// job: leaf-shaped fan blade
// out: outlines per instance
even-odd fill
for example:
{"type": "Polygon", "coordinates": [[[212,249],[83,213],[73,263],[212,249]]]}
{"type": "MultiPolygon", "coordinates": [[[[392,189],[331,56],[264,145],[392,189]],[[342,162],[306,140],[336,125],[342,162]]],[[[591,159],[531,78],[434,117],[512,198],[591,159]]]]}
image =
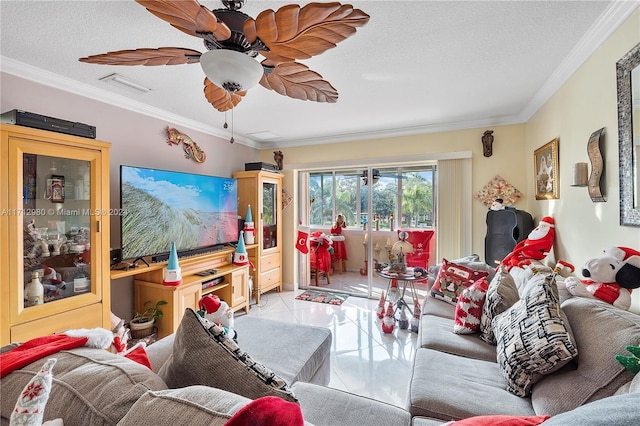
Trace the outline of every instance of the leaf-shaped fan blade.
{"type": "Polygon", "coordinates": [[[182,48],[162,47],[157,49],[149,48],[145,48],[130,50],[124,50],[111,52],[80,58],[79,61],[89,63],[107,65],[143,65],[147,66],[172,65],[198,63],[201,55],[200,51],[182,48]]]}
{"type": "Polygon", "coordinates": [[[232,35],[226,24],[218,21],[214,13],[194,0],[167,1],[161,0],[136,0],[136,2],[142,5],[151,13],[163,20],[169,23],[176,28],[190,35],[203,38],[207,33],[211,33],[219,41],[226,40],[232,35]]]}
{"type": "Polygon", "coordinates": [[[354,9],[351,5],[343,5],[335,3],[311,3],[301,8],[297,5],[288,5],[281,8],[276,12],[270,9],[261,12],[255,20],[249,19],[244,23],[244,31],[249,43],[253,43],[258,37],[269,48],[269,52],[261,52],[268,60],[266,64],[271,65],[284,62],[291,62],[298,59],[305,59],[318,55],[331,48],[356,32],[356,28],[365,25],[369,20],[370,16],[358,9],[354,9]]]}
{"type": "Polygon", "coordinates": [[[308,67],[302,64],[294,62],[287,62],[276,66],[268,75],[263,76],[260,84],[269,89],[273,90],[282,95],[297,99],[333,103],[337,102],[338,96],[337,90],[328,82],[322,79],[321,75],[308,69],[308,67]]]}
{"type": "Polygon", "coordinates": [[[238,105],[238,104],[246,94],[246,91],[243,91],[231,93],[225,89],[218,86],[212,82],[207,78],[204,79],[204,90],[205,96],[208,102],[211,103],[214,108],[221,112],[229,110],[238,105]]]}

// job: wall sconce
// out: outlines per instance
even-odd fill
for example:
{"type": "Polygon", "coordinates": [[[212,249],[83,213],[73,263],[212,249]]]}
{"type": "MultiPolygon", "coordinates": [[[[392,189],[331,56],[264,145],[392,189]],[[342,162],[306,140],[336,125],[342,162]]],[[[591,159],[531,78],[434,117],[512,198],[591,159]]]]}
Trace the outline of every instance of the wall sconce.
{"type": "Polygon", "coordinates": [[[573,178],[571,186],[580,187],[584,187],[588,185],[588,164],[585,162],[581,162],[573,164],[573,178]]]}

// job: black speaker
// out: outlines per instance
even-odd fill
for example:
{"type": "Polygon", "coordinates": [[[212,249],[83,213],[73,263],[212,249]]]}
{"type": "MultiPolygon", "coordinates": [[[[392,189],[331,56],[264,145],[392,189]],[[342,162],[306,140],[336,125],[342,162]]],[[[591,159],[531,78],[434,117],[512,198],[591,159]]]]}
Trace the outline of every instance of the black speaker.
{"type": "Polygon", "coordinates": [[[122,261],[122,249],[118,248],[113,248],[111,249],[110,250],[110,265],[113,266],[122,261]]]}
{"type": "Polygon", "coordinates": [[[487,224],[487,233],[485,239],[485,262],[491,266],[497,266],[514,248],[517,243],[527,238],[529,233],[534,229],[533,218],[528,212],[514,209],[506,209],[496,211],[490,210],[487,214],[486,222],[487,224]]]}

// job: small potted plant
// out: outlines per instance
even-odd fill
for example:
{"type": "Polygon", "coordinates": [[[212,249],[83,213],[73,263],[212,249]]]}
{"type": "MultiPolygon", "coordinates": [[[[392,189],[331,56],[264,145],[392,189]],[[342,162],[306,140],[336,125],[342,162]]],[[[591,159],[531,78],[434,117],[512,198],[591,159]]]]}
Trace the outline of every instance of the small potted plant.
{"type": "Polygon", "coordinates": [[[146,337],[152,334],[154,325],[156,320],[160,320],[162,318],[163,314],[159,307],[168,303],[164,300],[160,300],[154,305],[152,305],[152,301],[148,301],[144,303],[145,310],[141,313],[135,311],[134,315],[129,324],[131,332],[131,338],[138,339],[146,337]]]}

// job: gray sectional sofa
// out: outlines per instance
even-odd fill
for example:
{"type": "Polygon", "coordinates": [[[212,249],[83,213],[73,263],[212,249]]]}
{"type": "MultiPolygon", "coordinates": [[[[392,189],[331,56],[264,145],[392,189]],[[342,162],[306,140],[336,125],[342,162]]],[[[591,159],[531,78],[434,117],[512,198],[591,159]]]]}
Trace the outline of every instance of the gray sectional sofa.
{"type": "MultiPolygon", "coordinates": [[[[45,411],[44,421],[62,418],[65,426],[110,425],[135,426],[152,424],[157,426],[198,425],[223,425],[235,413],[253,399],[241,395],[256,391],[275,392],[247,377],[245,367],[233,370],[234,361],[217,351],[196,328],[183,329],[184,319],[177,332],[147,347],[147,351],[153,370],[125,358],[100,349],[80,348],[62,351],[14,371],[1,379],[0,425],[7,425],[18,396],[48,358],[54,357],[58,360],[53,369],[53,385],[45,411]],[[199,382],[220,379],[224,382],[218,387],[204,385],[199,382]]],[[[331,332],[323,328],[290,324],[246,315],[235,319],[239,347],[257,362],[269,367],[276,375],[284,380],[299,402],[307,425],[365,425],[408,426],[412,418],[406,410],[388,404],[329,388],[331,332]]],[[[14,345],[2,347],[1,353],[11,349],[14,345]]]]}
{"type": "MultiPolygon", "coordinates": [[[[615,354],[630,355],[624,348],[628,345],[640,345],[640,315],[622,310],[599,300],[573,297],[566,291],[562,278],[558,277],[557,284],[560,301],[578,350],[578,356],[556,372],[540,377],[526,397],[517,396],[507,390],[502,370],[496,359],[496,346],[483,341],[478,334],[462,335],[453,333],[455,305],[428,296],[423,307],[418,339],[419,347],[416,352],[407,400],[407,410],[411,413],[414,425],[427,425],[485,415],[513,415],[522,416],[551,415],[553,420],[562,412],[567,420],[576,411],[575,415],[590,410],[593,402],[599,400],[593,424],[623,424],[610,422],[611,411],[619,399],[610,401],[612,407],[607,409],[607,403],[616,392],[627,394],[633,375],[614,359],[615,354]]],[[[635,403],[618,414],[633,424],[640,424],[640,377],[635,377],[634,395],[624,396],[635,403]]],[[[521,298],[530,289],[534,274],[531,268],[514,268],[509,272],[521,298]]],[[[540,267],[540,274],[549,274],[550,268],[540,267]]],[[[566,420],[566,424],[585,424],[566,420]]],[[[492,283],[498,281],[499,271],[492,283]]]]}
{"type": "MultiPolygon", "coordinates": [[[[329,388],[331,332],[323,328],[288,324],[248,315],[238,317],[235,324],[240,348],[285,381],[299,402],[306,424],[334,426],[365,425],[398,425],[431,426],[482,415],[532,416],[538,414],[552,415],[544,424],[640,424],[640,375],[634,377],[614,359],[614,355],[624,353],[625,345],[640,345],[640,316],[596,300],[569,297],[560,284],[562,307],[580,355],[559,370],[539,378],[527,397],[519,397],[508,391],[496,355],[496,346],[484,342],[476,335],[453,334],[454,305],[428,297],[423,306],[417,349],[405,409],[329,388]]],[[[253,391],[264,392],[264,387],[244,383],[244,378],[228,367],[233,363],[209,346],[209,337],[198,336],[198,327],[187,328],[182,325],[176,333],[147,347],[153,371],[128,359],[98,349],[80,348],[56,353],[58,361],[53,370],[53,387],[45,412],[45,421],[62,417],[65,425],[133,425],[148,424],[174,426],[181,424],[223,425],[236,412],[255,398],[253,391]],[[221,380],[220,385],[212,386],[210,380],[221,380]]],[[[6,425],[19,393],[44,363],[44,358],[1,378],[1,424],[6,425]]],[[[532,272],[520,271],[518,291],[524,291],[532,272]]],[[[270,389],[277,394],[282,389],[270,389]]]]}

